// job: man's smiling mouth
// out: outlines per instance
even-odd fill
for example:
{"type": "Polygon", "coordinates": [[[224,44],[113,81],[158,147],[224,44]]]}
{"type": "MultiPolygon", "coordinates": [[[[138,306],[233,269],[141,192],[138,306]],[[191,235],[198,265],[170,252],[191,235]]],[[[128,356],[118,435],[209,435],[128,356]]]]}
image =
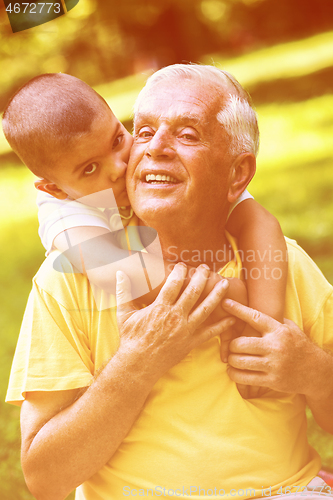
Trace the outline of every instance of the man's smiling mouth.
{"type": "Polygon", "coordinates": [[[156,174],[158,175],[152,174],[146,174],[145,177],[145,181],[150,184],[166,184],[164,183],[174,184],[178,182],[176,179],[171,176],[163,174],[156,174]]]}

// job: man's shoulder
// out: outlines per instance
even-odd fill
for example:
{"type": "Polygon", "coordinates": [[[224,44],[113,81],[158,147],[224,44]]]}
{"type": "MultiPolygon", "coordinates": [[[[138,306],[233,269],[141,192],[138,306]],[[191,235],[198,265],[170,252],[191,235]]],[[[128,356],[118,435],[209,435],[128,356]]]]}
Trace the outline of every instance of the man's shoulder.
{"type": "Polygon", "coordinates": [[[69,311],[86,311],[84,312],[102,311],[108,309],[112,309],[112,314],[115,314],[116,301],[115,296],[108,293],[92,283],[90,283],[88,278],[77,270],[68,260],[65,255],[58,251],[53,251],[44,261],[33,279],[33,288],[43,302],[49,302],[55,305],[55,302],[69,311]]]}
{"type": "Polygon", "coordinates": [[[50,253],[42,263],[33,280],[34,284],[41,290],[53,296],[57,300],[59,296],[68,295],[71,293],[76,293],[77,289],[87,288],[88,284],[87,278],[74,268],[65,255],[56,250],[50,253]]]}
{"type": "Polygon", "coordinates": [[[305,331],[309,331],[317,321],[320,315],[333,296],[333,288],[315,263],[304,250],[298,245],[296,241],[286,238],[288,250],[288,276],[286,298],[286,317],[293,320],[305,331]]]}
{"type": "Polygon", "coordinates": [[[325,285],[328,289],[333,290],[332,285],[327,281],[322,272],[317,265],[301,246],[294,240],[285,237],[288,251],[288,264],[289,270],[292,274],[301,278],[306,273],[308,277],[310,273],[313,279],[325,285]]]}

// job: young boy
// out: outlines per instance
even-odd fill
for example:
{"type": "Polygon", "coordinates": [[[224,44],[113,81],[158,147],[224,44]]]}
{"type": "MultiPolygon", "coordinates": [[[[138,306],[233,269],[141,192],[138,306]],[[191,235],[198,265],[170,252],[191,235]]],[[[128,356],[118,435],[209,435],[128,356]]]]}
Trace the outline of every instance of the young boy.
{"type": "MultiPolygon", "coordinates": [[[[162,285],[159,280],[148,291],[141,258],[129,258],[129,252],[120,248],[111,232],[108,217],[101,207],[114,208],[111,221],[117,219],[116,229],[120,229],[118,211],[124,222],[132,217],[126,190],[125,174],[133,138],[115,117],[105,101],[85,83],[71,76],[62,74],[48,74],[36,77],[22,87],[10,100],[3,115],[3,129],[9,144],[31,171],[41,178],[35,183],[37,188],[44,193],[39,201],[41,229],[40,234],[47,252],[54,248],[64,252],[70,247],[78,250],[65,253],[75,266],[83,272],[89,271],[88,277],[91,282],[110,292],[115,291],[115,270],[122,269],[132,281],[135,297],[143,296],[140,302],[147,303],[153,301],[162,285]],[[83,255],[79,245],[95,238],[93,248],[83,255]],[[114,195],[103,200],[100,196],[93,197],[102,191],[114,195]],[[110,256],[116,256],[114,264],[110,264],[110,256]]],[[[282,322],[287,269],[286,259],[271,260],[272,249],[280,255],[287,255],[284,239],[276,219],[250,197],[245,195],[232,209],[227,227],[231,234],[238,238],[239,245],[245,256],[251,251],[260,258],[244,260],[247,283],[249,305],[282,322]],[[259,272],[252,277],[253,267],[259,272]]],[[[244,289],[240,280],[230,280],[229,295],[236,300],[244,301],[244,289]]],[[[153,255],[145,254],[145,264],[160,276],[160,260],[153,255]]],[[[212,272],[204,294],[208,292],[221,277],[212,272]]],[[[226,345],[220,348],[222,360],[227,361],[226,345]]],[[[256,335],[247,326],[243,335],[256,335]]],[[[215,314],[215,319],[224,314],[221,308],[215,314]]],[[[167,262],[164,268],[169,271],[167,262]]]]}

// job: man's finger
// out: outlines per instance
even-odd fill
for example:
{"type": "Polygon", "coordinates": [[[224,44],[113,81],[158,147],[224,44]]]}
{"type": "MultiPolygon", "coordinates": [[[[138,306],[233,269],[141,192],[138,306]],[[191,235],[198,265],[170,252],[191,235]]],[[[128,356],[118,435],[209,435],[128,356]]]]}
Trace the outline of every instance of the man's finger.
{"type": "Polygon", "coordinates": [[[277,321],[269,316],[256,310],[250,308],[230,299],[225,299],[222,303],[223,309],[230,314],[235,316],[240,319],[244,321],[264,336],[266,333],[271,333],[277,329],[281,324],[277,321]]]}
{"type": "MultiPolygon", "coordinates": [[[[210,315],[220,303],[223,297],[226,293],[229,286],[228,280],[223,280],[218,282],[208,295],[191,313],[188,319],[188,323],[195,329],[199,327],[210,315]]],[[[186,302],[182,300],[185,293],[187,289],[183,293],[181,298],[180,298],[179,302],[183,301],[183,308],[185,311],[192,308],[195,303],[196,299],[189,294],[186,302]]],[[[202,286],[197,288],[198,294],[200,290],[202,291],[205,286],[206,282],[204,273],[200,282],[202,286]]],[[[191,281],[194,280],[194,276],[191,281]]],[[[190,288],[189,284],[187,288],[190,288]]]]}
{"type": "MultiPolygon", "coordinates": [[[[204,265],[200,265],[196,270],[190,281],[181,295],[178,301],[178,305],[182,308],[185,313],[189,313],[195,305],[202,293],[205,287],[210,274],[208,266],[204,265]]],[[[202,308],[200,311],[202,312],[202,308]]]]}
{"type": "Polygon", "coordinates": [[[117,271],[116,276],[116,291],[117,313],[117,318],[120,323],[123,319],[123,316],[129,312],[137,310],[132,301],[131,288],[131,284],[129,278],[121,271],[117,271]]]}
{"type": "Polygon", "coordinates": [[[254,386],[265,387],[269,387],[269,382],[265,373],[261,372],[255,372],[240,370],[232,367],[228,367],[227,373],[231,380],[232,380],[238,384],[254,386]]]}
{"type": "MultiPolygon", "coordinates": [[[[229,351],[236,354],[259,355],[263,355],[267,354],[267,349],[261,337],[246,337],[242,336],[231,340],[229,347],[229,351]]],[[[224,337],[224,334],[221,336],[224,337]]]]}
{"type": "Polygon", "coordinates": [[[207,341],[214,337],[219,335],[233,326],[235,322],[235,319],[231,317],[228,317],[212,325],[200,328],[194,332],[194,336],[196,336],[200,340],[197,345],[207,341]]]}
{"type": "Polygon", "coordinates": [[[252,371],[257,372],[267,372],[267,362],[266,358],[258,356],[238,354],[231,353],[228,358],[229,365],[240,370],[252,371]]]}
{"type": "Polygon", "coordinates": [[[287,325],[293,329],[299,329],[298,325],[296,325],[296,323],[291,320],[284,318],[283,323],[287,325]]]}
{"type": "Polygon", "coordinates": [[[237,333],[235,329],[231,328],[230,328],[222,334],[220,336],[221,341],[220,346],[220,353],[221,361],[227,364],[228,358],[230,341],[238,337],[239,334],[237,333]]]}
{"type": "Polygon", "coordinates": [[[174,304],[177,299],[186,278],[187,272],[187,266],[183,263],[177,263],[169,275],[166,281],[158,295],[156,301],[161,303],[174,304]]]}

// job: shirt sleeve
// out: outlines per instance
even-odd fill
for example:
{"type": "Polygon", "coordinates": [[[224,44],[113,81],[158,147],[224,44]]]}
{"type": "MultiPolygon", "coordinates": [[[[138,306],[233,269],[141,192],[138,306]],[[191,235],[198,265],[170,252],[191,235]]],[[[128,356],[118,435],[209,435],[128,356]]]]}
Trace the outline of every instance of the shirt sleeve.
{"type": "Polygon", "coordinates": [[[247,199],[254,199],[254,198],[246,189],[237,199],[231,206],[229,210],[228,217],[229,218],[232,212],[236,207],[238,205],[243,201],[247,199]]]}
{"type": "Polygon", "coordinates": [[[53,391],[73,389],[89,386],[93,377],[94,369],[87,334],[80,325],[79,315],[73,309],[69,311],[53,297],[42,289],[34,282],[32,291],[29,297],[13,361],[6,399],[10,403],[19,405],[24,401],[26,392],[35,391],[53,391]]]}
{"type": "Polygon", "coordinates": [[[310,336],[319,346],[332,352],[333,355],[333,291],[324,303],[317,317],[315,322],[310,331],[310,336]]]}
{"type": "Polygon", "coordinates": [[[288,249],[288,279],[286,295],[286,305],[284,317],[291,319],[319,346],[325,349],[333,350],[333,287],[326,279],[318,267],[301,247],[293,240],[286,238],[288,249]]]}
{"type": "Polygon", "coordinates": [[[39,192],[37,196],[38,215],[39,223],[39,230],[38,232],[47,255],[52,251],[54,239],[57,235],[66,230],[74,227],[85,226],[97,226],[109,229],[108,219],[101,209],[92,207],[71,199],[60,200],[44,192],[39,192]]]}

